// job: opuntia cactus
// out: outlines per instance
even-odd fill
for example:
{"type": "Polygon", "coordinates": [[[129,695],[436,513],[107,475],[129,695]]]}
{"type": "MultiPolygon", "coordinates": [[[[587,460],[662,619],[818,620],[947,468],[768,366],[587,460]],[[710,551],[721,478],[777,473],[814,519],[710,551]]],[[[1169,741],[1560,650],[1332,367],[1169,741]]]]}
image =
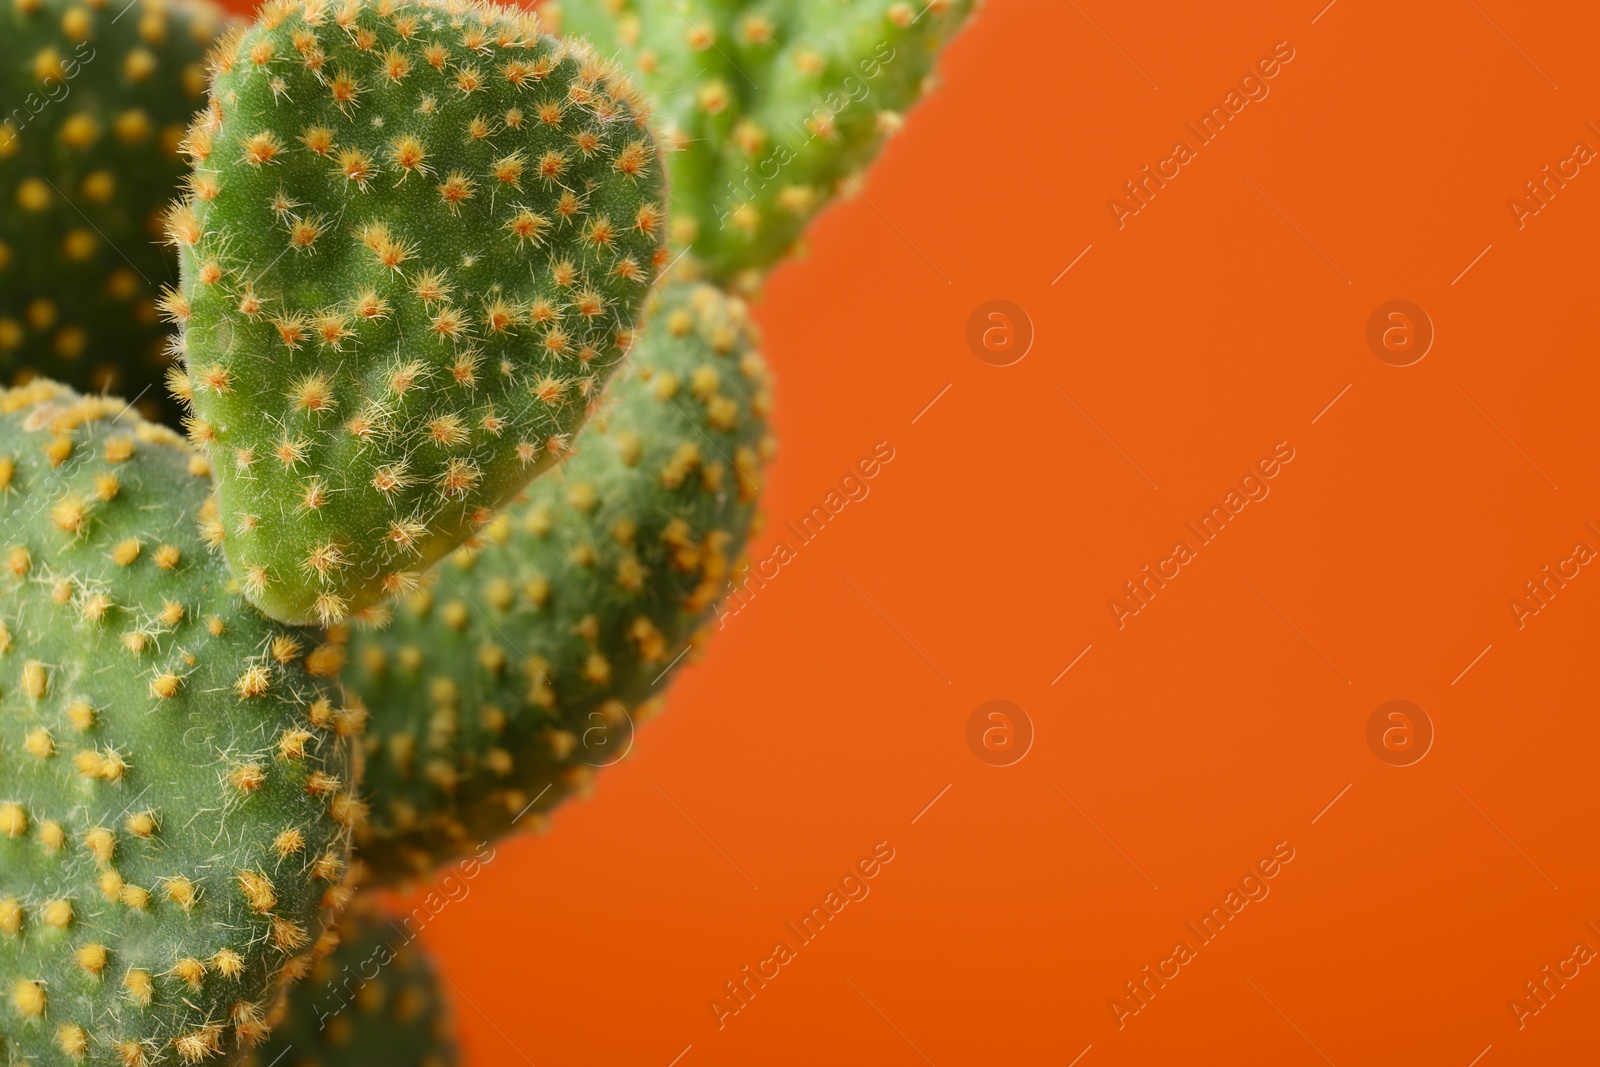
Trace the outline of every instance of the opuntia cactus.
{"type": "Polygon", "coordinates": [[[558,473],[531,485],[527,498],[490,523],[479,545],[462,549],[440,567],[437,583],[407,598],[384,629],[353,629],[345,684],[373,710],[364,786],[373,810],[358,845],[376,880],[414,874],[537,819],[629,747],[633,725],[659,710],[666,687],[731,582],[754,518],[764,462],[773,449],[765,424],[770,384],[743,303],[706,284],[673,283],[657,290],[646,330],[623,375],[612,383],[607,406],[578,438],[576,453],[558,473]]]}
{"type": "MultiPolygon", "coordinates": [[[[793,245],[803,225],[869,158],[926,81],[938,44],[976,0],[565,0],[568,24],[600,45],[542,36],[536,15],[469,0],[270,0],[252,27],[230,31],[210,56],[210,100],[181,140],[193,164],[165,226],[182,274],[154,303],[177,327],[172,392],[190,407],[187,442],[115,401],[42,381],[0,394],[0,1055],[18,1065],[324,1062],[452,1067],[457,1057],[425,962],[414,969],[371,904],[329,929],[363,871],[386,883],[421,874],[545,814],[629,750],[634,727],[661,709],[669,680],[708,636],[717,600],[740,578],[771,441],[765,423],[771,387],[740,290],[793,245]],[[652,105],[611,57],[619,56],[663,95],[671,163],[650,134],[652,105]],[[665,284],[669,169],[684,266],[665,284]],[[287,993],[321,959],[315,981],[287,993]]],[[[86,368],[119,363],[129,385],[149,380],[150,296],[90,257],[71,206],[149,282],[133,252],[150,189],[176,180],[122,142],[177,143],[174,70],[187,93],[204,80],[192,60],[214,17],[179,0],[141,0],[115,17],[95,0],[17,0],[0,18],[0,56],[24,105],[0,150],[0,360],[103,386],[86,368]],[[87,274],[39,266],[56,246],[87,274]],[[140,97],[157,72],[169,79],[159,100],[140,97]],[[72,94],[33,106],[54,78],[72,94]],[[112,316],[105,298],[143,312],[112,316]]]]}
{"type": "Polygon", "coordinates": [[[314,965],[309,975],[290,992],[282,1024],[276,1027],[269,1042],[247,1055],[243,1067],[450,1067],[460,1062],[452,1018],[435,966],[408,915],[388,911],[370,895],[363,895],[341,915],[336,930],[338,948],[314,965]]]}
{"type": "Polygon", "coordinates": [[[363,808],[352,792],[352,741],[365,716],[344,708],[329,680],[340,668],[340,651],[313,633],[271,624],[235,593],[224,562],[210,550],[221,529],[209,507],[208,465],[171,430],[145,422],[121,403],[38,382],[0,395],[0,786],[0,1041],[8,1062],[60,1067],[91,1060],[129,1065],[198,1061],[260,1043],[281,988],[310,967],[330,909],[348,897],[348,848],[363,808]]]}
{"type": "Polygon", "coordinates": [[[217,50],[210,105],[185,142],[195,162],[188,199],[173,212],[167,229],[181,252],[183,284],[163,305],[185,334],[191,437],[216,462],[225,550],[248,598],[282,621],[330,623],[414,584],[418,574],[469,536],[530,479],[563,456],[589,405],[630,345],[636,318],[664,256],[664,180],[642,98],[618,69],[582,44],[541,37],[533,13],[451,0],[349,0],[339,6],[272,0],[256,25],[217,50]]]}
{"type": "Polygon", "coordinates": [[[7,110],[0,118],[0,370],[12,381],[38,373],[95,392],[111,391],[138,398],[142,411],[173,413],[161,381],[170,356],[156,306],[159,288],[177,278],[176,259],[160,246],[161,216],[186,169],[176,146],[204,97],[202,57],[226,19],[212,4],[182,0],[135,0],[131,5],[59,0],[16,0],[0,9],[0,96],[7,110]]]}
{"type": "Polygon", "coordinates": [[[745,289],[792,247],[811,217],[841,191],[850,192],[851,175],[872,159],[923,91],[941,46],[974,8],[972,0],[547,0],[538,9],[563,32],[586,35],[599,50],[618,53],[658,102],[671,173],[674,240],[699,256],[712,275],[745,289]]]}

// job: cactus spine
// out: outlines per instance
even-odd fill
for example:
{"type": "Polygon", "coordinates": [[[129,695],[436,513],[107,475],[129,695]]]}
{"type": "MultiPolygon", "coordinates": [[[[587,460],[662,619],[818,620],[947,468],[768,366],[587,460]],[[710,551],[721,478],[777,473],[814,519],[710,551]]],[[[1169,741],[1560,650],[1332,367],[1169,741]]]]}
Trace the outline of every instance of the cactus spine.
{"type": "Polygon", "coordinates": [[[522,816],[547,811],[628,750],[634,724],[659,710],[671,675],[700,634],[732,577],[753,521],[764,461],[773,449],[765,428],[770,386],[743,303],[705,284],[672,283],[657,290],[648,328],[623,375],[612,384],[608,407],[581,434],[576,453],[558,474],[533,484],[526,499],[490,524],[479,545],[461,550],[441,567],[437,584],[409,597],[385,629],[353,631],[346,682],[374,711],[365,785],[373,811],[359,845],[378,880],[414,874],[519,827],[522,816]]]}
{"type": "Polygon", "coordinates": [[[216,51],[210,107],[185,142],[195,162],[188,199],[172,213],[168,229],[182,256],[183,286],[163,303],[185,334],[191,439],[215,459],[226,554],[248,598],[276,619],[330,623],[414,585],[418,574],[469,536],[530,479],[564,455],[590,404],[629,346],[638,312],[664,255],[664,181],[641,98],[626,77],[581,44],[541,37],[533,14],[458,0],[353,0],[339,5],[273,0],[254,26],[216,51]]]}
{"type": "Polygon", "coordinates": [[[0,96],[7,110],[0,118],[0,371],[15,381],[38,373],[92,391],[138,396],[144,411],[168,410],[161,380],[169,356],[156,308],[159,288],[177,277],[176,260],[159,246],[160,217],[185,170],[176,145],[203,98],[202,56],[225,19],[212,4],[179,0],[138,0],[130,7],[98,0],[16,0],[0,9],[0,96]]]}
{"type": "Polygon", "coordinates": [[[339,650],[311,633],[270,624],[233,592],[225,564],[206,547],[219,529],[207,512],[208,468],[172,431],[145,422],[121,404],[40,382],[0,395],[0,687],[0,1038],[8,1062],[61,1067],[89,1060],[130,1065],[197,1061],[259,1043],[280,989],[310,965],[331,906],[344,902],[350,834],[363,812],[349,788],[355,769],[350,748],[364,716],[343,709],[328,681],[340,668],[339,650]]]}

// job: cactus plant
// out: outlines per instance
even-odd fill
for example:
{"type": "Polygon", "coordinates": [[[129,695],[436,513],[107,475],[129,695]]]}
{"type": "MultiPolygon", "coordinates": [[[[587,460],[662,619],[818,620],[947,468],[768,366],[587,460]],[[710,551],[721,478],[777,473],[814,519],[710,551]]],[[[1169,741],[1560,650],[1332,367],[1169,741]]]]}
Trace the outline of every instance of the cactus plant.
{"type": "Polygon", "coordinates": [[[0,17],[0,56],[20,57],[1,78],[24,103],[0,135],[0,368],[103,388],[111,365],[135,388],[155,374],[153,303],[176,327],[171,391],[189,407],[188,442],[115,401],[42,380],[0,394],[0,1057],[41,1067],[107,1063],[456,1063],[431,971],[369,901],[329,928],[365,871],[384,883],[423,873],[548,812],[630,748],[634,725],[660,710],[667,681],[707,636],[716,601],[740,576],[766,460],[769,379],[740,298],[874,151],[924,85],[937,46],[976,0],[566,0],[543,9],[599,44],[542,36],[536,15],[470,0],[270,0],[253,25],[228,32],[211,54],[208,105],[180,139],[193,164],[164,226],[182,275],[157,298],[127,281],[64,210],[71,207],[149,283],[170,276],[137,229],[178,169],[156,160],[204,80],[193,60],[218,19],[187,0],[141,0],[115,17],[97,0],[16,0],[0,17]],[[671,159],[663,162],[649,128],[653,106],[612,55],[661,95],[671,159]],[[668,171],[678,244],[695,254],[655,289],[666,260],[668,171]]]}
{"type": "Polygon", "coordinates": [[[127,1065],[198,1060],[260,1042],[278,992],[312,962],[330,909],[347,897],[348,841],[363,809],[351,792],[352,742],[364,717],[342,707],[328,681],[341,666],[338,646],[265,620],[235,592],[224,562],[207,548],[220,529],[207,504],[211,488],[206,463],[171,430],[145,422],[122,404],[41,381],[0,395],[0,783],[0,1043],[8,1062],[60,1067],[90,1059],[127,1065]]]}
{"type": "Polygon", "coordinates": [[[129,6],[71,0],[16,0],[0,9],[0,96],[7,110],[0,118],[0,372],[13,381],[38,373],[94,392],[113,391],[138,398],[143,411],[171,414],[161,382],[169,355],[155,303],[161,286],[177,279],[176,260],[159,244],[160,218],[185,169],[176,145],[203,98],[202,58],[225,19],[212,4],[185,0],[137,0],[129,6]]]}
{"type": "Polygon", "coordinates": [[[436,1067],[455,1067],[459,1060],[453,1024],[435,966],[404,915],[391,913],[369,895],[358,898],[341,916],[337,928],[338,948],[314,965],[308,977],[293,989],[286,1003],[285,1019],[266,1044],[248,1054],[241,1067],[436,1067]]]}
{"type": "Polygon", "coordinates": [[[545,812],[628,749],[634,723],[659,709],[663,691],[732,579],[753,520],[764,460],[773,448],[764,426],[770,387],[743,303],[706,284],[674,283],[656,291],[648,327],[622,376],[612,383],[608,406],[580,435],[576,453],[558,473],[531,485],[526,499],[489,524],[480,545],[464,548],[441,566],[437,582],[400,604],[386,629],[353,629],[346,683],[373,712],[364,785],[373,810],[358,845],[376,880],[426,872],[431,866],[509,832],[527,812],[545,812]]]}
{"type": "Polygon", "coordinates": [[[868,163],[922,92],[940,47],[974,8],[972,0],[546,0],[539,10],[565,32],[588,36],[599,50],[618,54],[659,102],[672,180],[673,237],[700,258],[712,275],[745,290],[793,245],[812,216],[841,190],[849,191],[852,173],[868,163]]]}
{"type": "Polygon", "coordinates": [[[168,230],[181,253],[183,285],[162,303],[184,332],[191,438],[216,461],[225,551],[249,599],[282,621],[331,623],[414,584],[417,575],[469,536],[530,479],[563,456],[590,403],[629,346],[639,310],[664,256],[664,183],[642,98],[622,73],[583,45],[540,36],[532,13],[454,0],[351,0],[337,7],[273,0],[248,32],[225,41],[213,60],[212,102],[185,142],[195,162],[188,199],[171,214],[168,230]]]}

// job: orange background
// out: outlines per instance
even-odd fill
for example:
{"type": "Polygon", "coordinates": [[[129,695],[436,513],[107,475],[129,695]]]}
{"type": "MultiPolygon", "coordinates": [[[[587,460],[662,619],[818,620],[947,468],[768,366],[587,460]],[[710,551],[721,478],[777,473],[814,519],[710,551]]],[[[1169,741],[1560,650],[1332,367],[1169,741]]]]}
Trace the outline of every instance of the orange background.
{"type": "Polygon", "coordinates": [[[808,257],[774,273],[758,314],[777,376],[780,451],[759,557],[881,440],[896,450],[862,502],[852,504],[729,624],[591,799],[557,812],[549,835],[514,840],[425,931],[458,993],[457,1010],[471,1064],[1081,1064],[1218,1063],[1512,1065],[1593,1063],[1600,1026],[1600,966],[1586,966],[1520,1030],[1507,1002],[1584,942],[1600,951],[1600,872],[1594,763],[1600,567],[1588,566],[1520,630],[1507,602],[1581,540],[1600,550],[1594,296],[1600,167],[1588,166],[1520,229],[1506,202],[1581,140],[1600,150],[1597,7],[1506,2],[1118,4],[1097,0],[990,0],[944,58],[942,87],[917,109],[855,198],[818,221],[808,257]],[[1107,604],[1281,440],[1296,450],[1270,487],[1120,631],[1107,604]],[[1296,55],[1224,132],[1119,231],[1106,204],[1282,40],[1296,55]],[[881,840],[896,851],[870,887],[720,1030],[709,1003],[881,840]],[[1108,1004],[1282,840],[1296,858],[1122,1030],[1108,1004]],[[1038,334],[1026,359],[1002,369],[976,359],[964,336],[972,309],[994,297],[1020,304],[1038,334]],[[1438,332],[1427,358],[1403,369],[1378,360],[1364,338],[1371,311],[1397,297],[1424,307],[1438,332]],[[1415,766],[1387,766],[1367,747],[1367,717],[1390,698],[1416,701],[1435,725],[1434,748],[1415,766]],[[994,768],[967,748],[967,718],[991,698],[1019,703],[1037,732],[1025,759],[994,768]]]}

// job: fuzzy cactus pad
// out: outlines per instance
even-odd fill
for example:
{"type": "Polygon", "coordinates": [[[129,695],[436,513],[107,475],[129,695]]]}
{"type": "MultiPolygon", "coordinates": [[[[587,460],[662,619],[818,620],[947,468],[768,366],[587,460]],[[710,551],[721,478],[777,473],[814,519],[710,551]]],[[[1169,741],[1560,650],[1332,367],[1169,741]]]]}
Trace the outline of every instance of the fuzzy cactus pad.
{"type": "Polygon", "coordinates": [[[812,217],[837,196],[851,194],[857,175],[902,123],[902,115],[925,91],[940,50],[976,6],[975,0],[544,0],[539,9],[563,32],[587,37],[598,50],[617,54],[658,102],[671,176],[674,240],[692,249],[712,275],[744,291],[793,246],[812,217]]]}
{"type": "Polygon", "coordinates": [[[138,397],[141,409],[169,414],[162,385],[170,330],[160,322],[156,305],[161,287],[177,279],[176,259],[160,244],[161,218],[186,169],[177,148],[183,132],[204,101],[203,55],[227,20],[213,4],[183,0],[13,0],[0,7],[0,143],[0,373],[11,382],[36,373],[91,391],[138,397]]]}
{"type": "Polygon", "coordinates": [[[246,33],[229,38],[214,55],[210,105],[185,142],[194,163],[187,199],[172,212],[167,231],[181,252],[183,284],[163,305],[185,334],[191,439],[215,460],[228,558],[248,598],[276,619],[330,623],[415,584],[417,575],[468,537],[531,479],[565,454],[589,407],[631,343],[637,316],[664,257],[665,181],[642,98],[625,75],[586,46],[542,36],[534,14],[477,3],[426,0],[274,1],[246,33]]]}
{"type": "Polygon", "coordinates": [[[237,595],[224,562],[207,547],[219,531],[208,511],[209,467],[173,431],[146,422],[121,404],[41,381],[0,395],[0,1057],[8,1064],[66,1067],[88,1062],[125,1065],[226,1061],[267,1036],[269,1017],[284,986],[311,966],[330,910],[346,899],[350,834],[363,812],[350,787],[356,770],[352,744],[364,717],[341,706],[330,680],[340,669],[340,650],[313,633],[272,624],[237,595]]]}
{"type": "Polygon", "coordinates": [[[354,628],[345,683],[373,711],[365,785],[373,811],[358,848],[378,880],[414,875],[516,829],[526,828],[630,749],[634,726],[659,710],[673,673],[708,635],[711,613],[738,573],[772,444],[766,426],[771,387],[743,302],[707,284],[671,283],[654,294],[648,326],[623,375],[613,382],[604,409],[579,436],[576,453],[561,470],[532,485],[526,498],[490,524],[479,542],[442,563],[436,581],[401,603],[385,629],[354,628]]]}

